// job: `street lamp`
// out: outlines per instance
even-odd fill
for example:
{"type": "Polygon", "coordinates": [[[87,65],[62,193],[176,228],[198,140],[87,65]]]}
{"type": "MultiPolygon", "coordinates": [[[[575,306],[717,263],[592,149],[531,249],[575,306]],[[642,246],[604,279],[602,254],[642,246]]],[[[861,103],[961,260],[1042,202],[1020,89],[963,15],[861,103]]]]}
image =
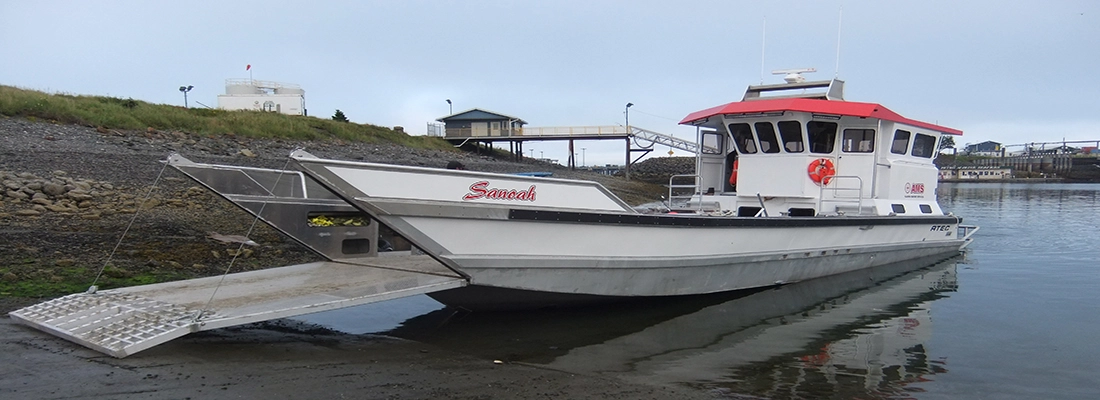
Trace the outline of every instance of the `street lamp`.
{"type": "Polygon", "coordinates": [[[633,106],[633,103],[627,103],[625,107],[625,112],[626,126],[629,134],[630,129],[629,120],[629,108],[633,106]]]}
{"type": "Polygon", "coordinates": [[[187,86],[181,86],[179,87],[179,91],[183,93],[185,101],[185,108],[189,108],[188,106],[187,97],[187,93],[193,89],[193,86],[189,85],[187,86]]]}
{"type": "Polygon", "coordinates": [[[446,99],[446,101],[449,106],[449,115],[453,115],[453,111],[452,102],[450,99],[446,99]]]}
{"type": "Polygon", "coordinates": [[[585,150],[587,149],[582,147],[582,167],[586,166],[585,157],[585,150]]]}

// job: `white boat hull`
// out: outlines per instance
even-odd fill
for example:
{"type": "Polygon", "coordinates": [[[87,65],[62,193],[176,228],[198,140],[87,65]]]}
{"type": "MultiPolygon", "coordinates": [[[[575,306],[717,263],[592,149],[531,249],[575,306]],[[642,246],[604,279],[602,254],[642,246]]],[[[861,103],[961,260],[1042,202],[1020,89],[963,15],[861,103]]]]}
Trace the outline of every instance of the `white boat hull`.
{"type": "MultiPolygon", "coordinates": [[[[916,258],[956,255],[967,240],[956,234],[960,219],[950,216],[890,217],[787,217],[755,218],[688,215],[645,215],[615,207],[622,202],[593,183],[383,165],[317,159],[304,153],[292,154],[302,170],[342,198],[403,235],[422,250],[469,279],[472,293],[478,286],[557,294],[626,297],[690,295],[752,288],[801,281],[916,258]],[[585,194],[604,193],[610,198],[597,200],[592,207],[577,203],[557,204],[554,199],[535,201],[465,202],[461,199],[473,182],[506,180],[515,181],[513,187],[532,188],[555,185],[561,198],[569,199],[570,184],[585,194]],[[403,195],[397,184],[443,188],[428,198],[421,195],[403,195]],[[385,190],[375,189],[371,177],[385,175],[385,190]]],[[[461,303],[463,297],[443,291],[438,297],[461,303]]]]}

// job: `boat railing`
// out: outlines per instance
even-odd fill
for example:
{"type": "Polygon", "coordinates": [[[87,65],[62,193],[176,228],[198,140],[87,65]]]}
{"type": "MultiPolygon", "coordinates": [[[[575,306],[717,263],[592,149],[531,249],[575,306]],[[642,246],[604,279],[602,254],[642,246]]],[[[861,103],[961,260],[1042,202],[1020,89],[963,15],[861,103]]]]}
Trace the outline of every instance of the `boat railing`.
{"type": "Polygon", "coordinates": [[[962,237],[964,243],[960,246],[960,250],[968,246],[973,240],[972,236],[981,228],[974,225],[961,225],[961,224],[957,226],[958,232],[958,237],[962,237]]]}
{"type": "Polygon", "coordinates": [[[863,197],[863,182],[861,177],[857,176],[843,176],[837,175],[829,178],[829,182],[819,188],[819,198],[818,210],[824,210],[825,203],[835,203],[838,210],[844,205],[855,205],[858,216],[863,214],[863,209],[862,203],[863,197]],[[832,194],[830,198],[826,199],[826,193],[832,194]],[[854,188],[851,182],[855,183],[854,188]]]}
{"type": "MultiPolygon", "coordinates": [[[[692,199],[698,191],[698,184],[699,174],[683,174],[679,175],[673,175],[669,177],[667,205],[670,210],[678,208],[683,209],[688,209],[692,199]],[[690,184],[686,183],[690,177],[690,184]]],[[[700,198],[698,206],[700,211],[702,211],[703,203],[700,198]]]]}

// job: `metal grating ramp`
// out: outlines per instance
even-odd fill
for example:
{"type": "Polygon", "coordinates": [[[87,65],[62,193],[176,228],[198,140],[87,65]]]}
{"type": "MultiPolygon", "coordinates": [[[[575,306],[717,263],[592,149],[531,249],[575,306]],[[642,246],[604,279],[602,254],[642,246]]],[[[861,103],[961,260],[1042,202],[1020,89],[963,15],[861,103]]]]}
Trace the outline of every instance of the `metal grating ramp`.
{"type": "Polygon", "coordinates": [[[466,286],[464,277],[456,276],[430,257],[421,255],[379,257],[357,263],[317,262],[210,277],[114,289],[91,294],[74,294],[10,312],[12,319],[112,356],[122,358],[191,333],[359,305],[466,286]]]}
{"type": "Polygon", "coordinates": [[[196,312],[180,306],[135,295],[108,291],[91,294],[83,293],[65,296],[11,312],[10,316],[28,325],[104,353],[120,358],[191,333],[196,312]]]}

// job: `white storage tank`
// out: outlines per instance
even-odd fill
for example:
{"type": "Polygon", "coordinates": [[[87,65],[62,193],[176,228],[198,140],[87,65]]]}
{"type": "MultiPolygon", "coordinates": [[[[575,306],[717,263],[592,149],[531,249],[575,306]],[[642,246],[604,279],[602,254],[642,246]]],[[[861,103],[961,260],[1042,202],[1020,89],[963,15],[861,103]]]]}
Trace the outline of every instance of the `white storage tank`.
{"type": "Polygon", "coordinates": [[[263,94],[263,91],[259,88],[255,86],[244,83],[231,83],[226,85],[226,95],[244,95],[259,94],[263,94]]]}
{"type": "Polygon", "coordinates": [[[304,95],[304,90],[298,87],[276,87],[274,90],[274,94],[293,95],[304,95]]]}

